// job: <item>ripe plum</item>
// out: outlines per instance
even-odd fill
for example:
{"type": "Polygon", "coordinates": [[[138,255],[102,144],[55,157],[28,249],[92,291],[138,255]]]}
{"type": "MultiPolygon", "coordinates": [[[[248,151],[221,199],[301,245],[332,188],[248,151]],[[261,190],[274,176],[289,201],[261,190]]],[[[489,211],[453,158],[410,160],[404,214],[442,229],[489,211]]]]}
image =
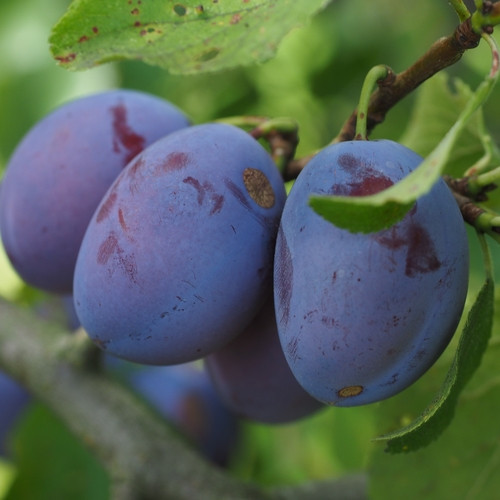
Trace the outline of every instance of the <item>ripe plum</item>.
{"type": "Polygon", "coordinates": [[[228,407],[238,415],[249,419],[266,423],[282,423],[294,421],[318,411],[323,405],[302,389],[291,372],[282,351],[277,330],[273,300],[269,300],[243,333],[221,349],[205,358],[205,365],[221,398],[228,407]]]}
{"type": "Polygon", "coordinates": [[[363,196],[378,192],[402,179],[421,163],[422,157],[391,140],[346,142],[329,146],[314,157],[299,175],[285,204],[276,246],[274,285],[277,320],[281,343],[291,370],[304,388],[320,401],[340,406],[354,406],[378,401],[398,393],[419,378],[436,360],[450,341],[462,313],[468,285],[468,243],[462,217],[456,203],[444,181],[437,182],[429,193],[419,199],[403,220],[388,229],[369,234],[357,234],[336,227],[314,212],[307,200],[312,193],[352,196],[363,196]]]}
{"type": "Polygon", "coordinates": [[[190,125],[182,112],[167,101],[151,95],[131,90],[112,90],[74,100],[63,105],[38,122],[24,137],[10,158],[0,190],[0,227],[3,244],[13,266],[24,280],[34,286],[51,292],[71,293],[75,262],[85,229],[102,197],[126,164],[149,144],[173,131],[190,125]]]}
{"type": "Polygon", "coordinates": [[[270,156],[258,142],[240,128],[222,124],[203,124],[180,130],[153,144],[134,159],[118,177],[105,196],[91,221],[82,243],[75,271],[74,298],[78,319],[94,341],[109,353],[136,362],[148,364],[176,364],[198,359],[220,348],[242,331],[256,314],[271,290],[274,247],[279,220],[286,196],[281,176],[270,156]]]}

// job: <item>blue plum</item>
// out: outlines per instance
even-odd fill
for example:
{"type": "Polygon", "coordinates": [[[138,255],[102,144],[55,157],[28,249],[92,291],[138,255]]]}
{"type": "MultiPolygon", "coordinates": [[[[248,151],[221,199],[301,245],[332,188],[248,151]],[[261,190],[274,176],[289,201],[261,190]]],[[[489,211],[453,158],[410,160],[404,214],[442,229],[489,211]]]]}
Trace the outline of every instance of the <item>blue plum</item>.
{"type": "Polygon", "coordinates": [[[102,201],[87,229],[78,257],[74,281],[74,301],[79,320],[92,339],[107,352],[128,360],[148,364],[176,364],[198,359],[220,348],[242,331],[256,314],[271,290],[274,248],[279,221],[286,196],[281,175],[266,150],[247,133],[233,126],[221,124],[203,124],[180,130],[153,144],[134,159],[118,177],[102,201]]]}
{"type": "Polygon", "coordinates": [[[378,401],[396,394],[417,380],[436,360],[448,344],[458,324],[463,308],[468,286],[468,242],[461,214],[446,184],[441,179],[426,196],[420,198],[403,220],[386,230],[369,234],[357,234],[335,227],[313,211],[307,204],[311,193],[351,196],[364,196],[378,192],[402,179],[421,163],[422,157],[391,140],[347,142],[329,146],[315,156],[298,177],[285,204],[276,246],[274,285],[277,320],[281,343],[292,372],[303,387],[321,402],[341,406],[354,406],[378,401]]]}
{"type": "Polygon", "coordinates": [[[9,453],[8,446],[8,437],[16,423],[22,415],[31,399],[27,391],[11,378],[5,374],[0,372],[0,456],[5,456],[9,453]]]}
{"type": "Polygon", "coordinates": [[[226,465],[237,443],[239,434],[239,420],[221,401],[205,371],[194,363],[157,367],[138,365],[107,356],[107,369],[139,394],[199,450],[205,457],[221,466],[226,465]]]}
{"type": "Polygon", "coordinates": [[[273,301],[269,300],[243,333],[221,349],[205,358],[205,365],[222,400],[236,414],[249,419],[265,423],[282,423],[291,422],[312,414],[324,406],[310,395],[300,386],[290,370],[283,353],[279,339],[273,301]]]}
{"type": "Polygon", "coordinates": [[[167,101],[151,95],[131,90],[112,90],[74,100],[63,105],[38,122],[25,136],[10,158],[0,190],[0,229],[3,243],[13,266],[24,280],[34,286],[54,293],[70,293],[77,254],[87,225],[102,197],[126,164],[149,144],[173,131],[189,126],[189,121],[181,111],[167,101]]]}

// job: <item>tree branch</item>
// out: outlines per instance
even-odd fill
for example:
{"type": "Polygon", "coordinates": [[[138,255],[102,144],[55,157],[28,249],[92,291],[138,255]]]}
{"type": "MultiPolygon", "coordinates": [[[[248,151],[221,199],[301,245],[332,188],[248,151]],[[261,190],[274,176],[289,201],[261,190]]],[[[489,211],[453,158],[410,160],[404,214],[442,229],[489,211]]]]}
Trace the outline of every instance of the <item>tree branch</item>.
{"type": "Polygon", "coordinates": [[[205,500],[301,500],[326,497],[320,495],[328,491],[328,498],[340,500],[363,500],[367,498],[365,476],[357,475],[336,481],[313,482],[295,487],[268,489],[236,479],[223,470],[207,461],[186,443],[165,421],[133,393],[98,369],[93,357],[89,355],[91,342],[83,331],[74,335],[69,334],[58,325],[41,319],[28,309],[0,300],[0,366],[55,412],[73,433],[91,450],[104,466],[111,480],[111,498],[118,500],[160,500],[167,499],[191,500],[202,495],[205,500]]]}

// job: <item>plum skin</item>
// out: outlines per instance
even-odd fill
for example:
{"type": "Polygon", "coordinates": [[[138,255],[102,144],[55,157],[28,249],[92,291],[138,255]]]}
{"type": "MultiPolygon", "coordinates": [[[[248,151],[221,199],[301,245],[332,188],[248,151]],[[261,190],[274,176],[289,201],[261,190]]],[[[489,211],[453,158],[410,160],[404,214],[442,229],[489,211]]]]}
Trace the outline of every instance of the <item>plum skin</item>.
{"type": "Polygon", "coordinates": [[[325,406],[310,396],[298,383],[291,372],[280,345],[275,316],[274,304],[271,297],[244,331],[223,348],[205,358],[205,366],[221,399],[235,414],[248,419],[264,423],[277,424],[292,422],[313,414],[325,406]]]}
{"type": "Polygon", "coordinates": [[[233,126],[218,124],[204,124],[177,131],[144,150],[119,176],[104,198],[90,223],[82,243],[75,270],[74,291],[75,308],[80,321],[92,339],[110,354],[143,364],[177,364],[198,359],[218,349],[242,331],[255,315],[271,290],[274,247],[279,220],[286,196],[281,176],[270,156],[249,134],[233,126]]]}
{"type": "Polygon", "coordinates": [[[65,294],[71,293],[74,269],[79,247],[88,223],[101,199],[111,184],[128,162],[148,145],[173,131],[190,125],[188,118],[176,107],[163,99],[138,91],[119,89],[93,94],[65,103],[36,123],[20,142],[10,158],[0,190],[0,228],[4,247],[14,268],[27,283],[49,292],[65,294]]]}
{"type": "Polygon", "coordinates": [[[362,405],[385,399],[403,390],[419,378],[436,360],[448,344],[458,324],[463,308],[468,288],[468,243],[462,216],[446,184],[440,179],[429,193],[419,199],[404,219],[389,229],[369,234],[352,233],[336,227],[317,214],[307,204],[311,193],[362,196],[378,192],[403,178],[421,163],[422,157],[393,141],[376,141],[352,141],[329,146],[312,159],[298,177],[285,204],[276,245],[274,283],[277,320],[281,343],[292,372],[305,390],[324,403],[340,406],[362,405]]]}

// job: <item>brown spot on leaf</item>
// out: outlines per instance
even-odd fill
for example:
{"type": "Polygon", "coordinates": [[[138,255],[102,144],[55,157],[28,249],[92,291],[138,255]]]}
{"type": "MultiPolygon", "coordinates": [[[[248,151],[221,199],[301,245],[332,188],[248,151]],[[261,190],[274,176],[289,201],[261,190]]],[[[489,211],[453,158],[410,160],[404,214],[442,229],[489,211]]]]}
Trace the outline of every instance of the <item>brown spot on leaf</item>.
{"type": "Polygon", "coordinates": [[[240,21],[242,16],[238,12],[231,17],[230,24],[233,25],[238,24],[240,21]]]}
{"type": "Polygon", "coordinates": [[[81,38],[80,36],[79,43],[87,42],[89,40],[88,36],[84,35],[81,38]]]}
{"type": "Polygon", "coordinates": [[[55,58],[58,62],[62,64],[66,64],[70,63],[76,59],[76,53],[71,53],[65,56],[56,56],[55,58]]]}
{"type": "Polygon", "coordinates": [[[138,8],[134,8],[131,12],[132,15],[139,15],[140,12],[138,8]]]}

